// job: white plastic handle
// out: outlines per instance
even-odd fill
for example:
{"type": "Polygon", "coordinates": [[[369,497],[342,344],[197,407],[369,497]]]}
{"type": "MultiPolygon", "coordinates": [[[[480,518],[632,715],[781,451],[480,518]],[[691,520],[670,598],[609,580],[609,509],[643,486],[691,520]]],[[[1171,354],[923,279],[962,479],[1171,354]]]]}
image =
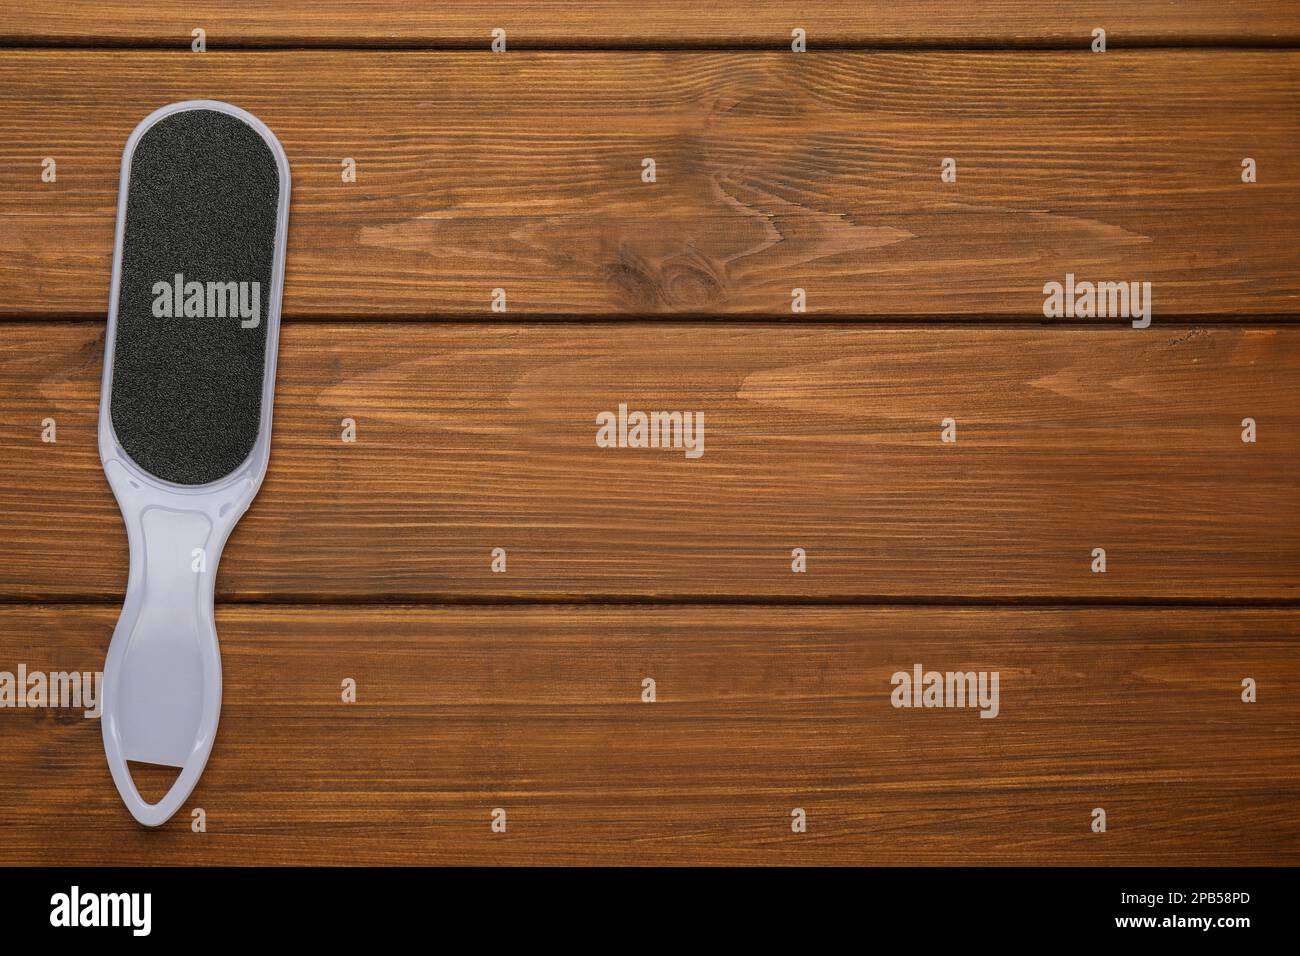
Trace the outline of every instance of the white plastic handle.
{"type": "Polygon", "coordinates": [[[130,567],[125,602],[109,648],[105,666],[101,726],[108,763],[119,794],[137,821],[155,827],[169,819],[190,795],[208,759],[216,733],[221,703],[221,662],[213,614],[215,579],[221,551],[236,521],[251,501],[257,487],[251,476],[198,491],[166,487],[125,460],[115,459],[104,465],[126,522],[130,551],[130,567]],[[157,804],[146,803],[135,786],[127,760],[176,767],[182,770],[168,793],[157,804]]]}

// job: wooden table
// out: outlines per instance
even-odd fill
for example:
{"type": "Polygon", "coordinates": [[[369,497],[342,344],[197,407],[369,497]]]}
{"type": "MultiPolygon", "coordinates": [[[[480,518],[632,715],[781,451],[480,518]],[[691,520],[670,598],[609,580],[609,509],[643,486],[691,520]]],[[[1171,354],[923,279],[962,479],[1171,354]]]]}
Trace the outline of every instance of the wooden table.
{"type": "Polygon", "coordinates": [[[1300,9],[1294,3],[924,2],[735,3],[293,2],[245,5],[9,0],[0,18],[0,672],[100,670],[125,586],[126,535],[98,461],[96,422],[120,154],[130,129],[158,105],[190,98],[224,99],[257,113],[284,143],[294,180],[272,462],[265,486],[227,547],[217,586],[225,685],[221,731],[189,806],[159,833],[134,825],[111,786],[97,723],[71,708],[0,708],[0,863],[364,863],[1243,864],[1300,862],[1300,71],[1300,9]],[[598,448],[596,415],[619,408],[705,413],[706,450],[598,448]],[[893,707],[891,676],[923,669],[1000,674],[1000,710],[893,707]],[[1153,319],[1044,317],[1047,283],[1150,282],[1153,319]]]}

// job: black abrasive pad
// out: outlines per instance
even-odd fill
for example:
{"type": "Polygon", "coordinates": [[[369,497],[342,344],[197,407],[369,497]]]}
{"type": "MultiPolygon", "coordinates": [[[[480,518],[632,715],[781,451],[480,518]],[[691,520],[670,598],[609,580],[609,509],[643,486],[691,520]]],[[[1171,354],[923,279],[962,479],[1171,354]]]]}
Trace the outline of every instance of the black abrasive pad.
{"type": "Polygon", "coordinates": [[[159,478],[186,485],[205,484],[230,474],[249,456],[259,433],[280,187],[276,158],[260,134],[237,117],[211,109],[191,109],[164,116],[140,137],[131,156],[120,272],[110,403],[112,426],[121,445],[135,463],[159,478]]]}

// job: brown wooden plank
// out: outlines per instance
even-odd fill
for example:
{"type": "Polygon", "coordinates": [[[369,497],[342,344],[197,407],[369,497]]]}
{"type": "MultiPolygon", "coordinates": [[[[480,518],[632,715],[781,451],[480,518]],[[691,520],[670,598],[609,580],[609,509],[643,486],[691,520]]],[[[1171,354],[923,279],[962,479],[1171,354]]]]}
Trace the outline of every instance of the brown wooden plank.
{"type": "MultiPolygon", "coordinates": [[[[537,324],[298,323],[283,329],[270,471],[259,497],[232,536],[217,580],[220,597],[245,600],[700,598],[1289,601],[1300,599],[1300,328],[1235,326],[1124,328],[849,327],[690,323],[537,324]],[[596,416],[622,403],[633,409],[705,413],[704,455],[691,461],[681,449],[598,448],[596,416]],[[1243,444],[1241,422],[1249,416],[1258,424],[1258,443],[1243,444]],[[490,551],[507,549],[507,573],[492,573],[490,551]],[[957,443],[940,442],[940,422],[956,419],[957,443]],[[1092,573],[1092,549],[1107,549],[1107,573],[1092,573]],[[808,572],[791,573],[791,553],[806,548],[808,572]],[[356,420],[358,441],[341,441],[342,419],[356,420]]],[[[0,596],[19,600],[119,599],[126,569],[125,533],[98,460],[96,429],[102,346],[97,323],[12,323],[0,341],[0,596]],[[41,422],[58,422],[58,443],[41,443],[41,422]]]]}
{"type": "MultiPolygon", "coordinates": [[[[0,710],[0,765],[7,796],[0,804],[0,863],[590,863],[1247,864],[1300,863],[1300,664],[1296,610],[1228,609],[641,608],[551,607],[480,608],[223,606],[218,613],[225,683],[221,728],[207,770],[187,808],[160,833],[143,832],[122,808],[105,767],[98,723],[70,710],[0,710]],[[999,716],[984,720],[972,709],[894,709],[890,675],[918,663],[927,669],[999,672],[999,716]],[[207,812],[207,834],[189,832],[190,807],[207,812]],[[507,808],[507,833],[488,830],[493,807],[507,808]],[[794,807],[808,812],[808,833],[790,832],[794,807]],[[1244,677],[1257,681],[1258,703],[1240,701],[1244,677]],[[357,680],[357,703],[340,703],[345,677],[357,680]],[[1107,810],[1107,833],[1089,829],[1095,807],[1107,810]],[[656,680],[656,703],[641,702],[643,678],[656,680]]],[[[100,667],[115,618],[112,607],[0,607],[0,670],[94,670],[100,667]]]]}
{"type": "Polygon", "coordinates": [[[1206,0],[1135,4],[1116,0],[1044,0],[1030,4],[1008,0],[984,0],[977,4],[952,4],[934,0],[822,0],[811,6],[780,0],[732,0],[704,5],[686,0],[663,0],[640,6],[615,0],[587,0],[581,3],[529,0],[492,0],[436,2],[403,0],[247,0],[239,4],[161,0],[145,5],[127,0],[63,0],[56,10],[38,0],[9,0],[0,11],[0,40],[48,43],[165,44],[185,49],[196,26],[206,29],[210,50],[252,45],[488,46],[493,28],[506,28],[510,48],[612,46],[633,48],[684,45],[789,47],[792,28],[805,28],[812,44],[903,45],[944,43],[959,46],[1089,45],[1093,28],[1106,28],[1110,45],[1244,42],[1293,43],[1300,39],[1300,15],[1293,4],[1272,0],[1237,0],[1231,4],[1206,0]]]}
{"type": "Polygon", "coordinates": [[[1093,281],[1150,281],[1156,316],[1292,315],[1300,297],[1300,52],[1162,51],[1092,53],[518,53],[216,53],[11,51],[0,56],[0,315],[96,317],[105,311],[120,153],[131,127],[159,104],[195,97],[223,98],[255,111],[279,134],[294,168],[294,191],[285,308],[290,317],[481,317],[674,314],[790,316],[792,288],[806,289],[809,317],[1042,318],[1044,284],[1072,273],[1093,281]],[[1259,182],[1241,183],[1242,157],[1257,160],[1259,182]],[[489,311],[495,288],[507,290],[508,316],[489,311]],[[958,161],[958,182],[939,181],[944,156],[958,161]],[[343,158],[358,160],[358,183],[342,183],[343,158]],[[39,180],[46,156],[58,162],[57,183],[39,180]],[[640,181],[645,156],[657,161],[657,183],[640,181]]]}

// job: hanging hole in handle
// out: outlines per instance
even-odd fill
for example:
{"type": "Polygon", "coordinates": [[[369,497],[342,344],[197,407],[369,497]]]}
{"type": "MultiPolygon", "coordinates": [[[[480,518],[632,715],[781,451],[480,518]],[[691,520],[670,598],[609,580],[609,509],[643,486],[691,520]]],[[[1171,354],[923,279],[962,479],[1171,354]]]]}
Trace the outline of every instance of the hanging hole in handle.
{"type": "Polygon", "coordinates": [[[128,760],[125,766],[140,796],[146,803],[155,804],[162,800],[171,790],[181,774],[181,767],[128,760]]]}

